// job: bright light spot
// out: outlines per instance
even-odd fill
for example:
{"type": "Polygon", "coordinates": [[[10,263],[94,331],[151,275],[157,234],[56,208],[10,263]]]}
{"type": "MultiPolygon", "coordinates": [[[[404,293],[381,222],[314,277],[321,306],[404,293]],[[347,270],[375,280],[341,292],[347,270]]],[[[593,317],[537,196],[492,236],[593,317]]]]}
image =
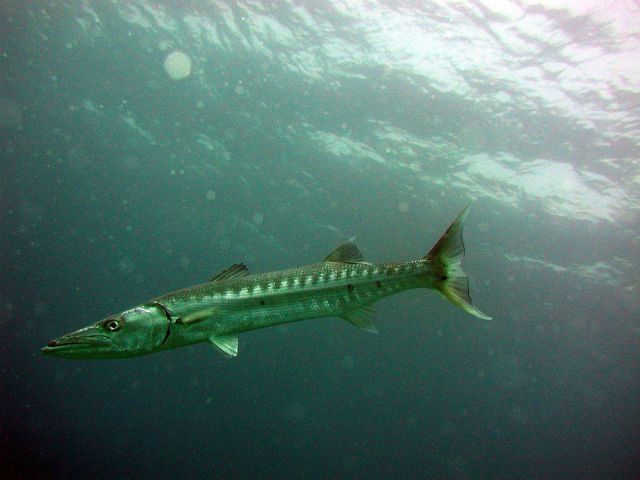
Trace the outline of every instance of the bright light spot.
{"type": "Polygon", "coordinates": [[[174,51],[165,58],[164,65],[165,70],[170,77],[175,80],[180,80],[189,76],[192,68],[192,61],[188,55],[181,51],[174,51]]]}

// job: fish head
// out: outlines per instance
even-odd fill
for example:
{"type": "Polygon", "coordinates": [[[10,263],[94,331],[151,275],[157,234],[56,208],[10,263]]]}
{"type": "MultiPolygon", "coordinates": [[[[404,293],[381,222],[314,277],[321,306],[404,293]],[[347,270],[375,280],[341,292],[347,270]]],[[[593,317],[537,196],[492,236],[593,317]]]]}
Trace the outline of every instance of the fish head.
{"type": "Polygon", "coordinates": [[[108,317],[90,325],[50,341],[41,351],[45,354],[59,357],[81,359],[96,359],[127,358],[146,354],[160,349],[168,336],[171,322],[163,308],[155,304],[144,304],[108,317]]]}

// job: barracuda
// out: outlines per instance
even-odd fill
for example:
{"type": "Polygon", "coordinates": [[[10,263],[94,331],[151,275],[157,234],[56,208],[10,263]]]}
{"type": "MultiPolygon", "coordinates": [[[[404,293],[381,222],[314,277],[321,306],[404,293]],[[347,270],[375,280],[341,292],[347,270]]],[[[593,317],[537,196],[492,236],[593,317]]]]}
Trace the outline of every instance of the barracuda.
{"type": "Polygon", "coordinates": [[[462,230],[469,207],[465,207],[428,254],[418,260],[400,263],[373,264],[365,262],[356,246],[350,242],[340,245],[321,262],[301,267],[266,273],[250,275],[243,264],[235,264],[215,276],[207,283],[169,293],[49,342],[42,350],[46,354],[61,357],[82,359],[105,358],[128,358],[202,342],[210,342],[227,356],[237,356],[239,333],[266,327],[313,318],[334,316],[341,317],[364,330],[376,333],[371,305],[379,299],[408,289],[419,288],[433,289],[470,314],[483,319],[490,319],[472,304],[468,291],[468,279],[462,268],[464,253],[462,230]]]}

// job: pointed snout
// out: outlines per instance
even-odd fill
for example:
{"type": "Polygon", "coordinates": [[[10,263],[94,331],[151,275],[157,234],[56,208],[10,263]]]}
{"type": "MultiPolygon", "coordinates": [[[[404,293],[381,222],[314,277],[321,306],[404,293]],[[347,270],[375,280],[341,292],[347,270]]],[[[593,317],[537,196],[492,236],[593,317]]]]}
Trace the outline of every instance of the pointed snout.
{"type": "Polygon", "coordinates": [[[41,350],[44,354],[57,357],[68,358],[86,359],[97,358],[111,358],[117,355],[120,350],[114,342],[107,336],[102,334],[84,331],[81,333],[73,333],[65,335],[50,341],[41,350]]]}

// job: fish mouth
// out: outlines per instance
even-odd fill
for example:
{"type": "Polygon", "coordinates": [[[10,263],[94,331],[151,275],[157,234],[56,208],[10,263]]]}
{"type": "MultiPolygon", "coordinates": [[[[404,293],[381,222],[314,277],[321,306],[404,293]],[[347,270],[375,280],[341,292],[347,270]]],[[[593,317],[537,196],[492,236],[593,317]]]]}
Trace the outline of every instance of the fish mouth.
{"type": "Polygon", "coordinates": [[[68,335],[60,337],[49,342],[41,351],[47,355],[65,358],[89,359],[96,358],[113,358],[123,351],[108,337],[103,335],[77,336],[68,335]]]}

